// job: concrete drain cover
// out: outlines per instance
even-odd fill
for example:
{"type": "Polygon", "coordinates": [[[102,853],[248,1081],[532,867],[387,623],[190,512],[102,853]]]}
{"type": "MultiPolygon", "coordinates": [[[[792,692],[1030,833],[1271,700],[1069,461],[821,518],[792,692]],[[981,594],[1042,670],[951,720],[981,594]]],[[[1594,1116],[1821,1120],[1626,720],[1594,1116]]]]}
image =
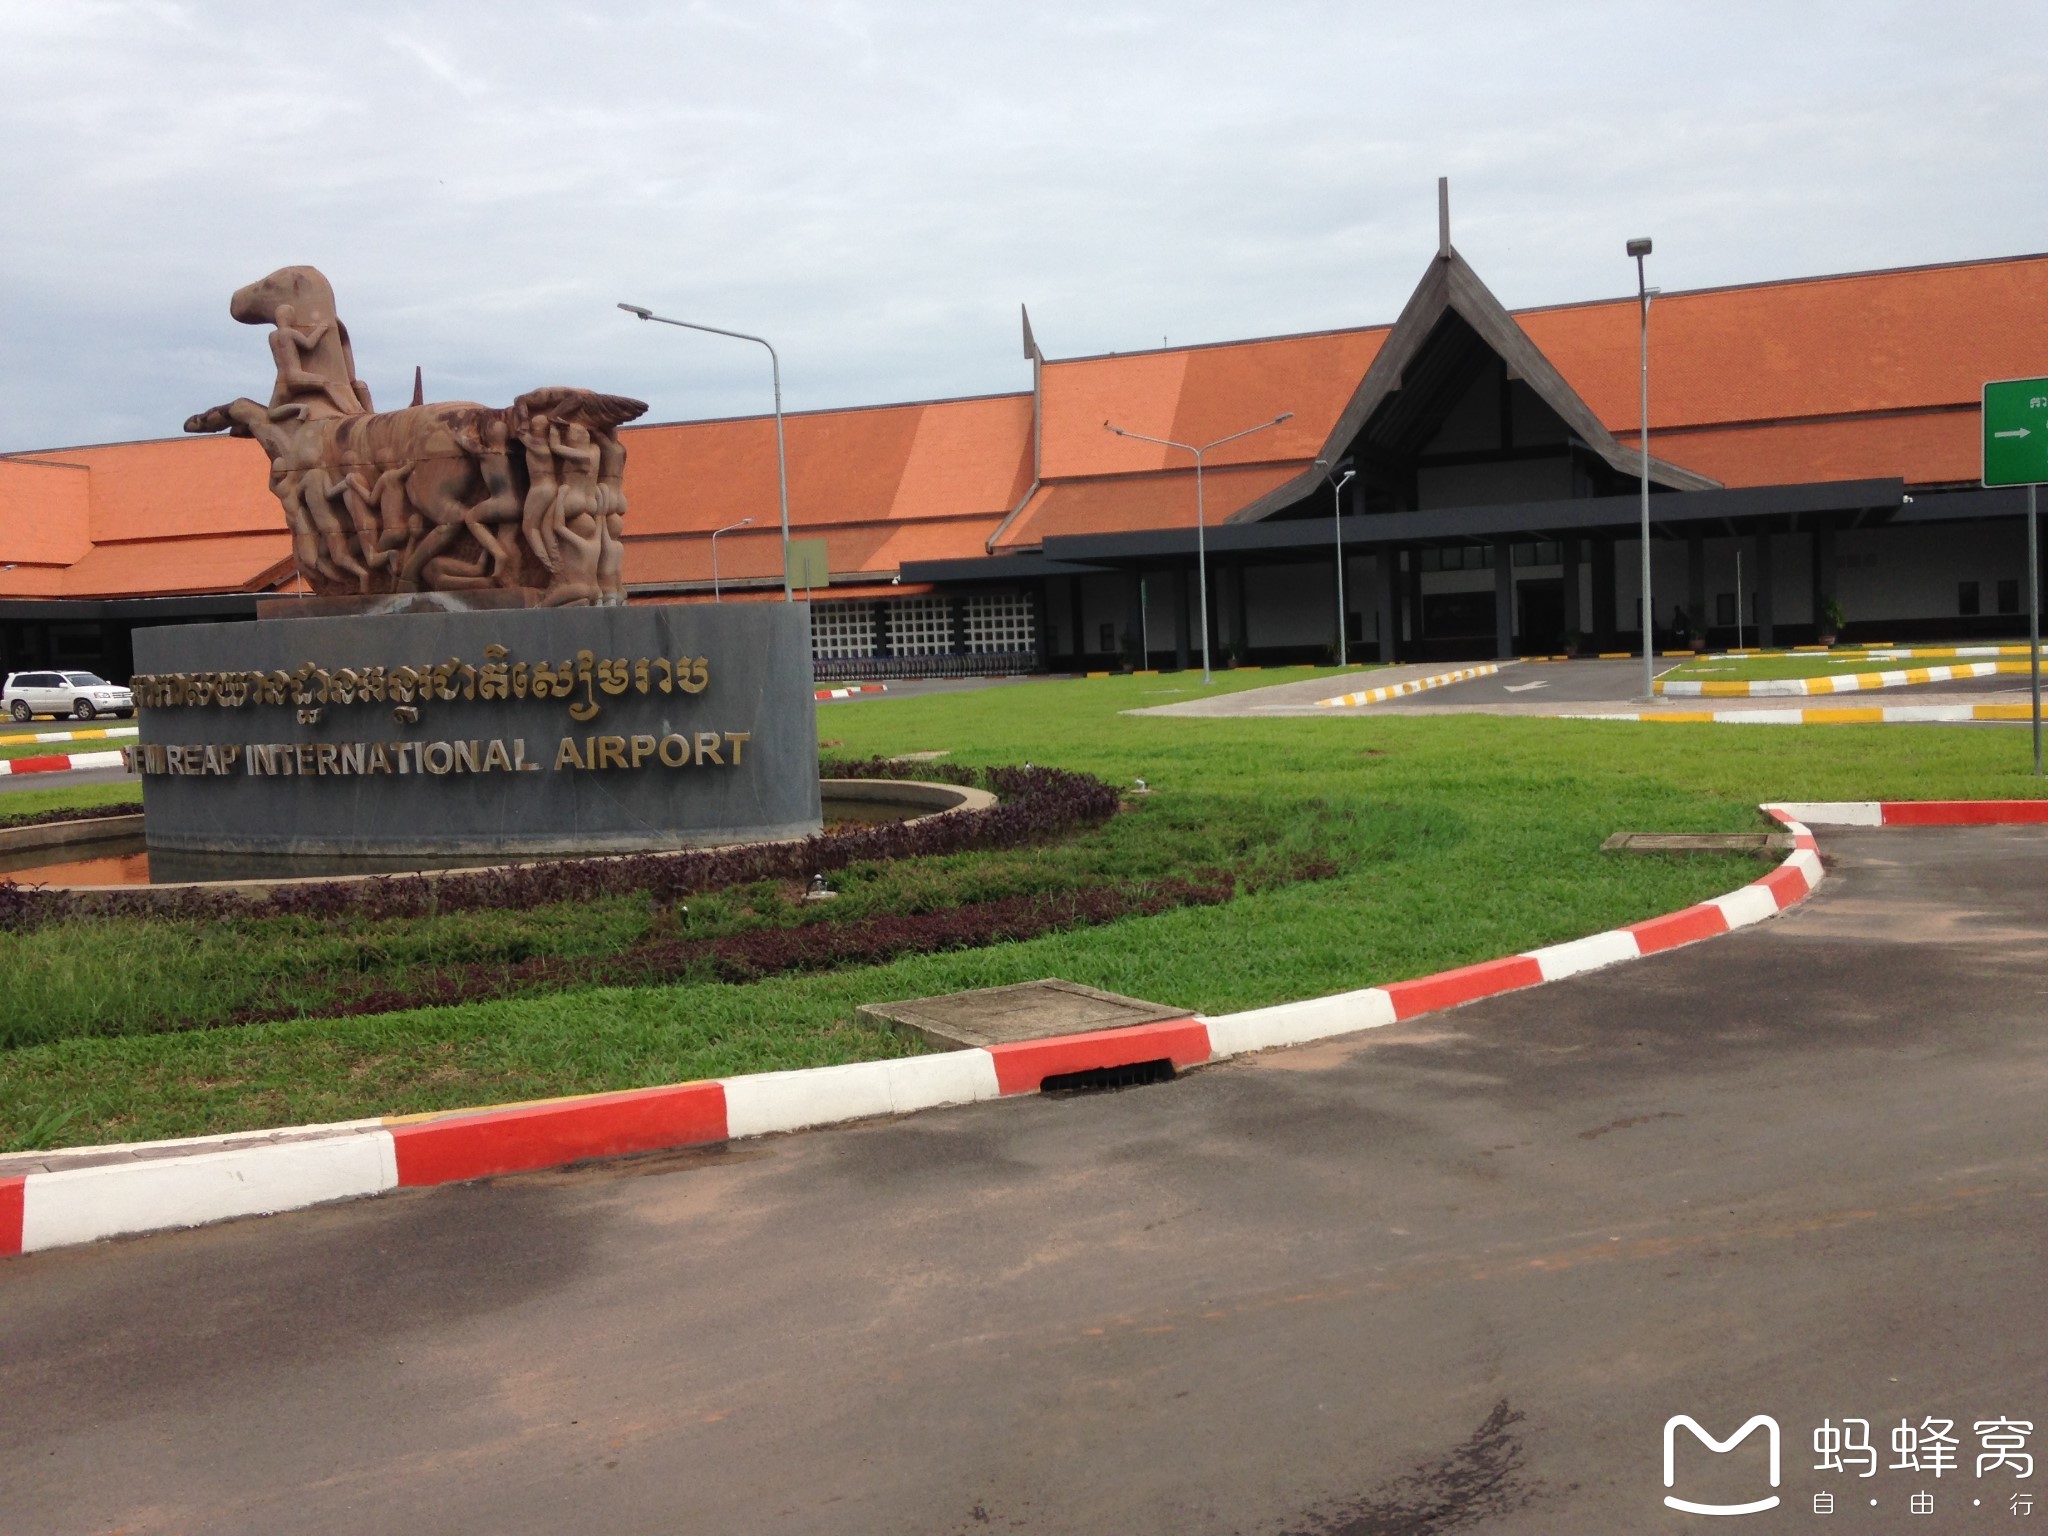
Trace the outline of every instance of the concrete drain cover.
{"type": "Polygon", "coordinates": [[[917,1036],[938,1049],[952,1050],[984,1047],[1189,1017],[1189,1011],[1113,994],[1058,979],[1043,980],[909,1001],[861,1005],[856,1011],[865,1018],[917,1036]]]}

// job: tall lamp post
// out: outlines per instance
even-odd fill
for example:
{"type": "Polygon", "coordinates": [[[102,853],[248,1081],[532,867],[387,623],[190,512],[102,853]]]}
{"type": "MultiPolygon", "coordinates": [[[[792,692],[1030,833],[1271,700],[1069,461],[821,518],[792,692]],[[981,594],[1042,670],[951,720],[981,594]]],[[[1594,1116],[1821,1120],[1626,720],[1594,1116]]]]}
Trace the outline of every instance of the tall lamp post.
{"type": "Polygon", "coordinates": [[[1340,669],[1348,665],[1348,644],[1347,617],[1344,588],[1344,560],[1341,519],[1343,487],[1355,476],[1355,470],[1346,469],[1340,478],[1330,476],[1328,461],[1318,459],[1316,466],[1331,484],[1333,492],[1333,524],[1335,535],[1337,623],[1337,662],[1340,669]]]}
{"type": "Polygon", "coordinates": [[[739,521],[714,530],[711,535],[711,559],[715,604],[721,600],[720,595],[717,540],[720,535],[751,525],[756,520],[750,516],[739,521]]]}
{"type": "Polygon", "coordinates": [[[1644,260],[1652,252],[1652,239],[1644,237],[1627,240],[1626,252],[1638,265],[1640,321],[1640,469],[1641,615],[1643,654],[1643,699],[1648,702],[1654,695],[1653,680],[1654,612],[1652,597],[1649,502],[1647,313],[1650,295],[1646,282],[1644,260]]]}
{"type": "Polygon", "coordinates": [[[1200,445],[1189,444],[1153,437],[1119,428],[1105,420],[1105,429],[1117,436],[1189,452],[1194,456],[1196,475],[1198,549],[1198,583],[1200,590],[1200,621],[1202,634],[1203,682],[1207,685],[1213,683],[1207,597],[1203,479],[1204,455],[1218,446],[1278,425],[1292,417],[1292,411],[1282,413],[1273,419],[1200,445]]]}
{"type": "Polygon", "coordinates": [[[757,343],[769,352],[773,382],[785,602],[793,602],[793,593],[789,575],[789,552],[790,534],[787,478],[779,368],[779,359],[773,346],[764,337],[658,315],[644,307],[619,302],[617,307],[644,320],[757,343]]]}

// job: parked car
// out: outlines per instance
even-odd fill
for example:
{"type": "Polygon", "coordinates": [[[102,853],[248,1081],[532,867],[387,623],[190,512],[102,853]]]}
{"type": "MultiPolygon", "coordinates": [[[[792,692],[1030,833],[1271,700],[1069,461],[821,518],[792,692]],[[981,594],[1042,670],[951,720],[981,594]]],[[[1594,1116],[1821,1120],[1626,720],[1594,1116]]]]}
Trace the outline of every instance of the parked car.
{"type": "Polygon", "coordinates": [[[135,701],[128,687],[112,684],[88,671],[36,671],[9,674],[0,693],[0,701],[17,721],[27,721],[38,715],[70,715],[86,721],[106,713],[125,718],[135,714],[135,701]]]}

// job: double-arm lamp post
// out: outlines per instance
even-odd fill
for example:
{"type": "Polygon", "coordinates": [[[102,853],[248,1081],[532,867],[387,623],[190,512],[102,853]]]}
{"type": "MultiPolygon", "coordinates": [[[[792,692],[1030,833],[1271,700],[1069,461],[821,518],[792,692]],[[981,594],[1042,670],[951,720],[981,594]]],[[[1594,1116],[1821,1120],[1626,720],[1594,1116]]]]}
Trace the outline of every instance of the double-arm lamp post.
{"type": "Polygon", "coordinates": [[[1202,637],[1203,681],[1205,685],[1213,682],[1207,597],[1205,535],[1205,509],[1203,495],[1204,454],[1218,446],[1278,425],[1292,417],[1293,412],[1284,412],[1273,419],[1200,445],[1177,442],[1126,430],[1105,421],[1105,429],[1117,436],[1189,452],[1194,456],[1196,476],[1198,579],[1200,591],[1200,621],[1202,637]]]}
{"type": "Polygon", "coordinates": [[[720,535],[754,524],[755,518],[750,516],[715,530],[710,535],[712,573],[715,603],[720,601],[720,594],[717,540],[720,535]]]}
{"type": "Polygon", "coordinates": [[[790,534],[787,478],[779,368],[779,359],[772,345],[763,337],[658,315],[644,307],[619,302],[617,307],[641,319],[756,343],[763,346],[770,356],[773,385],[785,602],[794,601],[789,574],[789,554],[790,534]]]}

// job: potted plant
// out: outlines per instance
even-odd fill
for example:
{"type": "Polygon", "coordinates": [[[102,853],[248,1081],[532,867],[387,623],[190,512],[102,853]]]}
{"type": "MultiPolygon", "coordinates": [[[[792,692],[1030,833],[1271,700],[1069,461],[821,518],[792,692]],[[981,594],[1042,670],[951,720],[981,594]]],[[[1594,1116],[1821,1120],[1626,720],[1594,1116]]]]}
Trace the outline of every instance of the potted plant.
{"type": "Polygon", "coordinates": [[[1835,645],[1847,620],[1845,611],[1838,597],[1831,595],[1823,600],[1819,626],[1818,643],[1827,646],[1835,645]]]}

